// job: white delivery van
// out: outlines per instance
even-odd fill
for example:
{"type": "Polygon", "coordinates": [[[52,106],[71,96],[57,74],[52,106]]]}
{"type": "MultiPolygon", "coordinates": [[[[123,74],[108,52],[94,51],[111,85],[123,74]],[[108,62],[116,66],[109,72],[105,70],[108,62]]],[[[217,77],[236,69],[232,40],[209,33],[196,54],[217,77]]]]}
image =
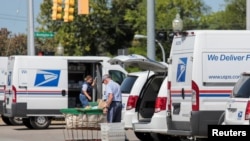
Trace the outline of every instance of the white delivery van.
{"type": "MultiPolygon", "coordinates": [[[[166,106],[167,94],[158,97],[158,93],[160,89],[162,83],[166,77],[167,73],[168,65],[163,62],[158,62],[148,59],[144,57],[137,57],[140,55],[133,55],[129,56],[118,56],[111,59],[114,62],[119,62],[127,66],[131,66],[139,68],[144,71],[148,71],[147,77],[140,77],[146,74],[142,71],[139,78],[140,82],[133,83],[133,89],[136,90],[129,94],[131,96],[128,100],[127,105],[127,109],[125,112],[124,121],[126,126],[125,129],[130,129],[132,125],[132,128],[136,136],[141,140],[152,140],[151,134],[154,128],[157,127],[156,131],[163,126],[158,125],[166,126],[166,113],[164,117],[164,113],[166,112],[166,106]],[[153,114],[156,120],[152,121],[153,114]],[[155,112],[159,113],[156,116],[155,112]],[[151,72],[151,74],[148,73],[151,72]]],[[[122,84],[123,87],[128,86],[131,81],[128,81],[125,79],[122,84]]],[[[167,85],[167,81],[165,81],[166,86],[167,85]]],[[[166,90],[167,92],[167,88],[165,86],[166,90]]]]}
{"type": "Polygon", "coordinates": [[[203,137],[207,138],[208,129],[208,125],[215,124],[221,124],[219,120],[225,110],[226,102],[228,101],[234,85],[240,77],[241,72],[250,69],[250,31],[244,30],[196,30],[192,31],[188,31],[176,33],[173,40],[170,55],[168,59],[169,69],[168,77],[170,82],[169,93],[171,97],[171,113],[168,117],[168,134],[175,135],[195,137],[203,137]]]}
{"type": "Polygon", "coordinates": [[[110,74],[113,80],[121,84],[127,73],[120,65],[112,65],[108,63],[109,57],[93,56],[74,57],[70,56],[9,56],[7,72],[8,73],[7,84],[5,89],[4,116],[11,117],[22,117],[24,125],[29,128],[40,129],[48,128],[52,119],[57,118],[63,118],[63,114],[59,111],[61,109],[78,107],[82,107],[79,98],[82,83],[85,76],[89,74],[97,78],[97,84],[93,92],[93,100],[101,99],[104,91],[101,79],[103,74],[110,74]]]}
{"type": "Polygon", "coordinates": [[[2,104],[3,106],[4,96],[4,88],[6,83],[7,73],[7,67],[8,57],[5,57],[1,56],[0,59],[0,114],[1,116],[3,112],[3,108],[2,104]]]}
{"type": "Polygon", "coordinates": [[[7,75],[7,71],[8,57],[6,56],[1,56],[0,59],[0,114],[3,122],[7,125],[21,125],[22,123],[21,119],[19,118],[11,117],[11,118],[3,116],[3,110],[4,94],[4,89],[6,82],[7,75]]]}

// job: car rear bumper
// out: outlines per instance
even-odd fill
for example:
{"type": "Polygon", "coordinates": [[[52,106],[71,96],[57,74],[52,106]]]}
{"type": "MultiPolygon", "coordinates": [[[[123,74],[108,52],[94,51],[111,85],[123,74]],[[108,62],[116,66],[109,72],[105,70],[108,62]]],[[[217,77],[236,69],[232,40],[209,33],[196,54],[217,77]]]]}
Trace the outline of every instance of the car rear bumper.
{"type": "Polygon", "coordinates": [[[124,128],[127,129],[133,129],[133,127],[132,123],[137,122],[138,122],[137,117],[136,119],[137,116],[135,115],[137,115],[135,111],[133,110],[129,110],[131,111],[127,111],[125,112],[124,121],[124,128]]]}
{"type": "Polygon", "coordinates": [[[250,121],[246,120],[242,121],[225,121],[221,124],[224,125],[250,125],[250,121]]]}
{"type": "Polygon", "coordinates": [[[168,130],[167,123],[166,115],[156,115],[158,116],[153,116],[150,122],[141,122],[133,123],[133,130],[136,132],[150,132],[166,134],[168,130]]]}

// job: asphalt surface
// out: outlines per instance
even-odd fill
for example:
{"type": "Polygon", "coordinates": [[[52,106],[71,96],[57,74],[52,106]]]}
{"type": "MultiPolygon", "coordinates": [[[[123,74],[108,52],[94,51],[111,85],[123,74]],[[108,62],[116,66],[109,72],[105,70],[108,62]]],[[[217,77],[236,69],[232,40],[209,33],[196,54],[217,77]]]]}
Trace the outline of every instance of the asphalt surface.
{"type": "MultiPolygon", "coordinates": [[[[69,140],[74,141],[78,141],[78,139],[92,139],[96,137],[93,136],[98,136],[97,138],[100,138],[101,132],[102,131],[97,131],[75,130],[71,130],[65,129],[65,122],[63,121],[53,121],[49,128],[47,129],[39,130],[35,130],[29,129],[22,125],[20,126],[10,126],[3,123],[1,117],[0,119],[0,141],[67,141],[69,140]]],[[[129,141],[139,141],[136,137],[133,132],[133,130],[128,130],[130,131],[126,131],[126,135],[129,141]]]]}

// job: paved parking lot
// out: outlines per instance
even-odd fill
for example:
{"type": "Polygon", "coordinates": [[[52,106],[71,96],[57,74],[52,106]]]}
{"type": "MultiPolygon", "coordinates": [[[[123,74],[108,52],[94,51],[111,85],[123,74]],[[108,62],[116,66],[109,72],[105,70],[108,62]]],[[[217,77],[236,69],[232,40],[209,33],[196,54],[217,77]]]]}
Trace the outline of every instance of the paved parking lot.
{"type": "MultiPolygon", "coordinates": [[[[66,141],[66,137],[73,138],[77,137],[82,138],[84,135],[85,137],[87,136],[82,134],[83,131],[81,131],[79,130],[78,132],[69,130],[65,130],[65,125],[63,121],[53,121],[51,126],[47,129],[39,130],[33,130],[29,129],[24,126],[8,126],[4,124],[0,117],[0,139],[4,141],[66,141]]],[[[139,141],[134,134],[133,131],[127,131],[126,134],[129,140],[132,141],[139,141]]],[[[92,140],[92,136],[90,131],[88,134],[88,138],[92,140]]],[[[93,132],[93,134],[98,134],[95,132],[93,132]]],[[[84,131],[84,133],[86,133],[86,131],[84,131]]]]}

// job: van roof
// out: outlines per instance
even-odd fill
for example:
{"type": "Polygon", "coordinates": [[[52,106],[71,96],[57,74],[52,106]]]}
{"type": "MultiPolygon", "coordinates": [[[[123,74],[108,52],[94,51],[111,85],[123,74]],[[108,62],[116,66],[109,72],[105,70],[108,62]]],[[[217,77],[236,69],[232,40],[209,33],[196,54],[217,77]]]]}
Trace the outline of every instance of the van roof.
{"type": "Polygon", "coordinates": [[[104,56],[35,56],[19,55],[13,55],[9,57],[20,58],[60,58],[70,60],[84,60],[82,59],[87,60],[102,60],[107,61],[111,58],[110,57],[104,56]]]}

